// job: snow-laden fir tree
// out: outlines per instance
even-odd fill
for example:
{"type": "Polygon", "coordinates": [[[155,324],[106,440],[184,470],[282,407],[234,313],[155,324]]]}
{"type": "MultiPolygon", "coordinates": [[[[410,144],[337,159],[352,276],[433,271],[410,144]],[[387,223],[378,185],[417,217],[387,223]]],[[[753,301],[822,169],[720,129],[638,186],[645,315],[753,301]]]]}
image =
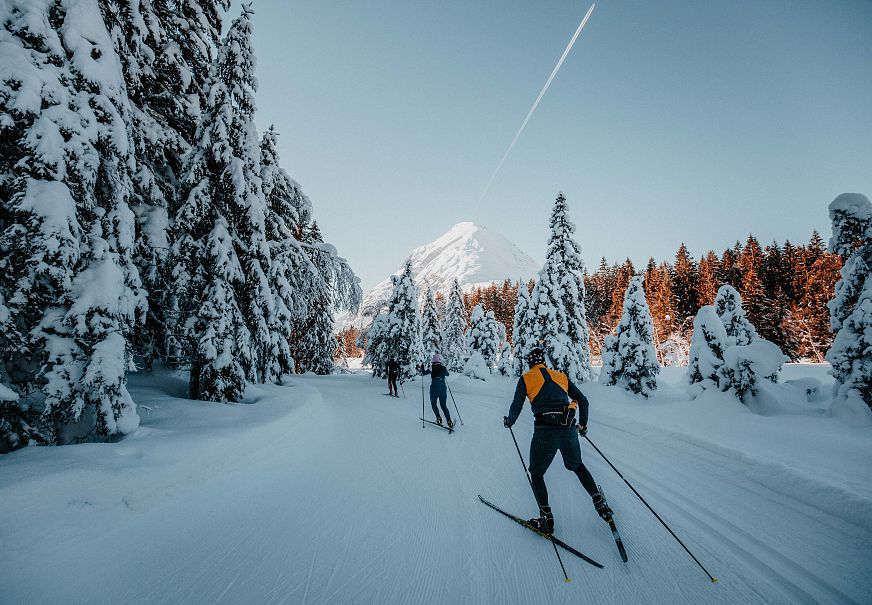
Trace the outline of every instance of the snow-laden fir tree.
{"type": "Polygon", "coordinates": [[[641,276],[633,276],[625,292],[622,317],[615,334],[605,337],[605,346],[602,353],[603,365],[600,379],[604,384],[611,385],[619,384],[631,392],[648,397],[657,387],[657,379],[660,369],[653,343],[653,323],[645,295],[641,276]]]}
{"type": "Polygon", "coordinates": [[[135,331],[133,342],[138,355],[149,367],[154,359],[163,355],[164,325],[164,294],[167,289],[167,275],[164,261],[169,250],[168,236],[169,208],[177,207],[178,185],[183,166],[182,161],[189,149],[208,89],[206,83],[221,31],[221,13],[230,6],[227,0],[160,2],[122,2],[99,0],[98,4],[122,64],[129,106],[129,128],[133,138],[135,167],[130,205],[136,215],[136,236],[134,258],[148,296],[148,312],[145,326],[135,331]]]}
{"type": "Polygon", "coordinates": [[[389,359],[385,359],[387,344],[387,328],[388,326],[387,315],[383,313],[378,313],[374,318],[367,331],[367,336],[365,345],[365,352],[362,364],[372,366],[373,377],[387,378],[387,370],[386,366],[389,359]]]}
{"type": "Polygon", "coordinates": [[[584,303],[585,296],[584,285],[584,261],[581,257],[581,250],[573,237],[575,226],[570,220],[565,197],[562,192],[557,195],[551,215],[551,231],[545,256],[554,262],[562,293],[563,308],[566,314],[566,334],[572,347],[571,362],[556,369],[566,373],[574,380],[580,382],[591,379],[590,360],[590,334],[587,324],[587,314],[584,303]]]}
{"type": "Polygon", "coordinates": [[[747,394],[756,394],[760,375],[772,382],[777,382],[777,376],[785,359],[777,346],[759,336],[754,326],[747,318],[743,309],[741,296],[732,286],[725,284],[718,289],[714,304],[716,311],[724,326],[727,337],[727,349],[730,353],[725,355],[724,376],[728,383],[728,387],[732,387],[741,400],[745,400],[747,394]]]}
{"type": "Polygon", "coordinates": [[[867,276],[858,300],[849,316],[843,321],[840,329],[827,356],[833,368],[832,373],[840,378],[836,391],[836,398],[839,405],[848,402],[858,406],[864,404],[872,410],[872,276],[867,276]]]}
{"type": "Polygon", "coordinates": [[[470,316],[470,324],[467,333],[467,349],[470,354],[477,353],[481,356],[490,372],[496,361],[500,340],[500,332],[492,311],[487,311],[479,304],[474,307],[470,316]]]}
{"type": "Polygon", "coordinates": [[[590,365],[589,331],[585,305],[584,264],[578,244],[574,239],[575,225],[569,220],[567,204],[564,194],[560,192],[557,197],[552,211],[550,223],[551,232],[546,253],[546,257],[557,270],[555,277],[561,289],[562,306],[565,313],[566,335],[571,345],[571,362],[556,368],[567,373],[572,379],[578,382],[590,380],[592,376],[590,365]]]}
{"type": "Polygon", "coordinates": [[[454,279],[445,312],[444,326],[442,338],[443,350],[442,352],[446,362],[446,367],[453,372],[458,372],[463,369],[467,356],[466,339],[465,335],[468,323],[466,307],[463,298],[463,293],[457,280],[454,279]]]}
{"type": "Polygon", "coordinates": [[[503,341],[500,345],[497,367],[501,375],[506,376],[514,376],[514,365],[515,361],[512,355],[512,347],[507,341],[503,341]]]}
{"type": "Polygon", "coordinates": [[[730,340],[730,344],[743,345],[749,344],[758,337],[756,329],[747,318],[742,305],[742,300],[738,291],[729,284],[725,284],[718,288],[714,303],[715,309],[724,326],[727,335],[730,340]]]}
{"type": "Polygon", "coordinates": [[[241,400],[246,380],[255,381],[265,378],[272,338],[270,332],[275,308],[267,277],[270,267],[270,251],[266,240],[265,207],[260,175],[260,151],[254,124],[255,59],[251,45],[250,9],[244,7],[241,14],[232,24],[219,49],[208,85],[211,91],[182,178],[180,205],[175,214],[171,263],[173,274],[173,293],[170,329],[179,347],[187,351],[191,359],[190,394],[192,398],[222,402],[241,400]]]}
{"type": "Polygon", "coordinates": [[[526,371],[525,360],[526,353],[533,347],[527,345],[531,340],[532,327],[530,323],[531,316],[528,312],[530,304],[530,294],[525,283],[519,281],[517,300],[514,312],[512,335],[513,340],[512,344],[513,358],[513,375],[520,376],[526,371]]]}
{"type": "MultiPolygon", "coordinates": [[[[317,221],[302,230],[302,245],[315,270],[315,274],[310,276],[302,287],[307,303],[308,311],[304,319],[296,324],[291,339],[292,351],[298,372],[313,372],[317,374],[327,374],[333,371],[333,359],[336,345],[333,333],[334,313],[338,311],[357,311],[362,297],[359,281],[345,258],[339,256],[335,246],[324,242],[317,221]]],[[[298,206],[298,211],[306,212],[306,204],[298,206]]],[[[309,201],[302,195],[303,202],[309,201]]]]}
{"type": "Polygon", "coordinates": [[[268,244],[270,249],[271,263],[268,279],[276,308],[272,318],[270,349],[266,364],[266,380],[274,380],[283,374],[293,372],[295,367],[288,340],[295,328],[303,322],[310,312],[306,294],[311,294],[313,289],[318,293],[325,288],[322,276],[294,235],[298,230],[299,217],[298,210],[299,202],[295,202],[301,194],[297,185],[280,165],[277,148],[277,133],[272,126],[263,134],[260,145],[260,160],[262,189],[266,205],[265,225],[268,244]]]}
{"type": "Polygon", "coordinates": [[[833,234],[829,244],[830,250],[845,259],[840,275],[841,279],[836,285],[834,298],[829,303],[831,327],[835,335],[833,345],[826,356],[832,367],[830,372],[836,380],[834,387],[837,404],[842,405],[848,402],[861,400],[872,409],[872,401],[868,394],[869,371],[870,349],[864,345],[868,340],[869,327],[868,294],[872,273],[872,204],[866,196],[859,194],[840,194],[829,206],[833,234]]]}
{"type": "Polygon", "coordinates": [[[434,353],[442,351],[442,334],[434,297],[432,290],[428,285],[424,299],[424,306],[422,312],[422,342],[425,354],[431,357],[434,353]]]}
{"type": "Polygon", "coordinates": [[[111,439],[136,429],[139,419],[126,388],[125,372],[132,368],[130,334],[144,316],[145,301],[133,256],[135,218],[128,205],[132,189],[133,146],[128,125],[131,121],[122,68],[96,2],[54,4],[9,0],[0,18],[3,76],[0,80],[0,135],[5,143],[0,164],[0,188],[3,194],[0,215],[0,287],[7,309],[6,333],[0,342],[7,374],[23,393],[39,388],[45,395],[43,415],[54,443],[111,439]]]}
{"type": "Polygon", "coordinates": [[[412,273],[411,262],[407,261],[401,274],[395,279],[393,292],[389,301],[384,336],[383,359],[388,360],[392,357],[401,365],[401,377],[410,378],[417,374],[416,366],[425,362],[426,358],[421,340],[421,328],[418,307],[418,294],[412,273]]]}
{"type": "Polygon", "coordinates": [[[526,349],[528,351],[535,347],[541,347],[546,354],[546,362],[549,367],[568,374],[573,381],[577,380],[577,376],[584,373],[578,356],[578,349],[568,335],[567,314],[563,305],[562,270],[556,266],[556,259],[547,259],[544,267],[540,270],[537,281],[532,293],[528,312],[530,329],[526,349]]]}
{"type": "Polygon", "coordinates": [[[723,377],[724,353],[728,343],[728,339],[723,324],[717,315],[715,308],[711,305],[707,305],[700,308],[694,320],[690,350],[687,377],[689,383],[693,386],[692,393],[697,394],[703,390],[710,389],[725,390],[723,377]]]}

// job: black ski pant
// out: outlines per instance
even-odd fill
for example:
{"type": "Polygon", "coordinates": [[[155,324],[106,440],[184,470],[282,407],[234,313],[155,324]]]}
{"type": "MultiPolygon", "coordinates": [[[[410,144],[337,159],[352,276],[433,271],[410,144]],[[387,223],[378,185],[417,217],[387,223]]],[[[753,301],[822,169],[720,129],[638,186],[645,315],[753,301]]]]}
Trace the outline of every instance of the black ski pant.
{"type": "Polygon", "coordinates": [[[565,428],[561,427],[537,426],[534,431],[530,447],[529,469],[533,490],[540,509],[549,509],[548,495],[544,476],[559,449],[561,453],[565,468],[575,473],[585,490],[592,496],[598,492],[596,484],[590,473],[583,463],[576,428],[572,427],[565,428]]]}
{"type": "Polygon", "coordinates": [[[430,399],[433,412],[436,417],[440,417],[439,409],[437,407],[437,400],[447,420],[452,420],[447,405],[447,390],[446,385],[443,381],[441,384],[434,382],[430,386],[430,399]]]}
{"type": "Polygon", "coordinates": [[[389,394],[394,395],[398,395],[397,386],[397,377],[388,375],[389,394]]]}

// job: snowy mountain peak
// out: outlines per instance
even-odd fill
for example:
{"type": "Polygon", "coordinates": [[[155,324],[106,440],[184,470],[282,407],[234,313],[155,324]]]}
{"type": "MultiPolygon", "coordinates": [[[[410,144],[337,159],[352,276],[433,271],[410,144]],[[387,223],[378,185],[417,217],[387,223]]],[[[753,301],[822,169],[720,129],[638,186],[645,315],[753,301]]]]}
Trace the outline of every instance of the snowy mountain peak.
{"type": "MultiPolygon", "coordinates": [[[[501,234],[469,221],[458,223],[432,242],[414,249],[409,255],[416,284],[421,291],[429,285],[435,291],[447,294],[455,278],[465,289],[506,279],[529,279],[535,276],[539,269],[538,263],[516,245],[501,234]]],[[[369,312],[390,296],[391,282],[389,278],[374,287],[365,299],[361,308],[363,313],[369,312]]],[[[399,268],[394,274],[401,273],[399,268]]]]}

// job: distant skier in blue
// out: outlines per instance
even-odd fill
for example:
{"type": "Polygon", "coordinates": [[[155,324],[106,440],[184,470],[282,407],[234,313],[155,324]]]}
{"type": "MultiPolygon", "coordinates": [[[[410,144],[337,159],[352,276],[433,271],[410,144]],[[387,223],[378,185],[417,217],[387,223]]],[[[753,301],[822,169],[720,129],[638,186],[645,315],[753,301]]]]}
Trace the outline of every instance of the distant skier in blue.
{"type": "Polygon", "coordinates": [[[430,396],[431,405],[435,416],[437,424],[442,425],[442,418],[437,407],[437,399],[445,416],[448,428],[453,429],[454,424],[447,406],[447,387],[445,379],[449,374],[443,363],[443,359],[439,353],[435,353],[432,358],[430,369],[425,369],[424,364],[417,366],[422,375],[431,375],[430,396]]]}

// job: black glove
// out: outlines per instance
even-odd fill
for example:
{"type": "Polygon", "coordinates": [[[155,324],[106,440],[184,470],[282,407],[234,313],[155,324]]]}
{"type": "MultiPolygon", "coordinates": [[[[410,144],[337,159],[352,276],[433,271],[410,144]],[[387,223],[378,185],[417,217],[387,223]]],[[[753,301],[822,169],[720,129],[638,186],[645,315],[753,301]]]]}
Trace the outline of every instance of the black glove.
{"type": "Polygon", "coordinates": [[[505,415],[503,419],[504,423],[504,427],[507,428],[511,428],[512,424],[509,421],[508,417],[506,416],[505,415]]]}
{"type": "Polygon", "coordinates": [[[588,428],[586,424],[584,425],[579,425],[578,428],[578,432],[580,436],[585,437],[586,437],[588,430],[588,428]]]}

